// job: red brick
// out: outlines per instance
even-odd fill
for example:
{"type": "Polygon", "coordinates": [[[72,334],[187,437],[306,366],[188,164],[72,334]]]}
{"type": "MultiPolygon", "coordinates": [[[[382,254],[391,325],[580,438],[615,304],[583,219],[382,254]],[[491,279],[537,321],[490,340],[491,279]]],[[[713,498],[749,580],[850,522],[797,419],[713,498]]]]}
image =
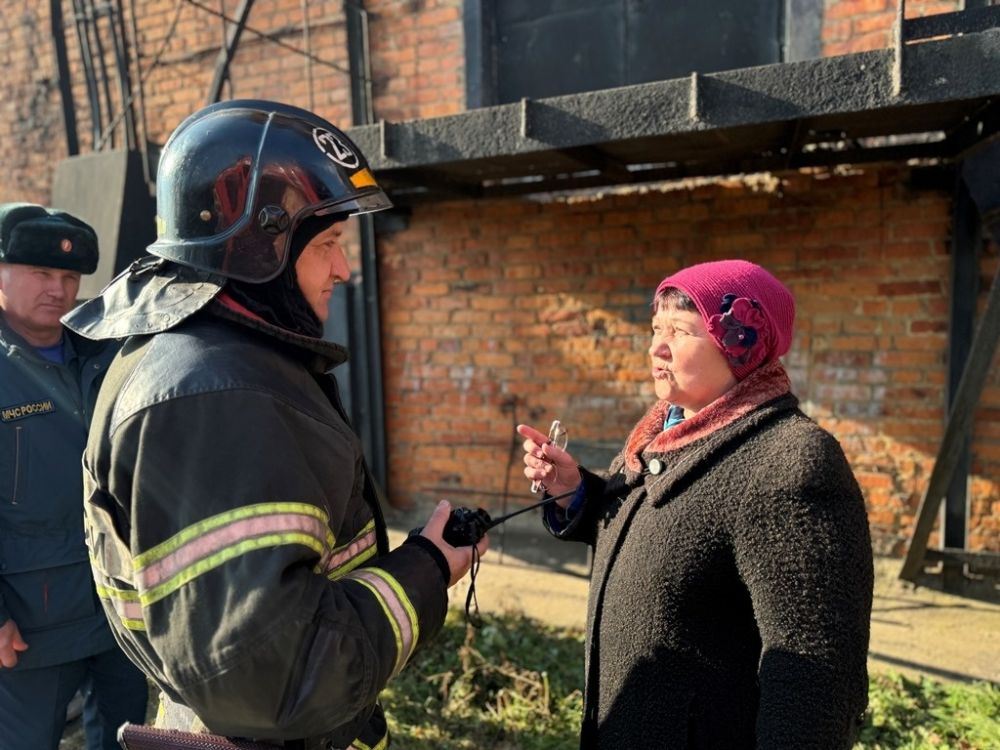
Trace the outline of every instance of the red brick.
{"type": "MultiPolygon", "coordinates": [[[[650,290],[666,274],[697,261],[742,254],[774,270],[796,293],[799,311],[795,348],[785,359],[811,413],[844,443],[866,489],[878,549],[900,552],[943,429],[943,390],[946,377],[950,208],[948,195],[910,190],[906,166],[863,167],[850,176],[818,169],[779,175],[781,195],[757,192],[740,178],[673,190],[585,196],[573,201],[456,201],[415,207],[407,229],[378,239],[385,387],[393,504],[417,503],[429,487],[465,474],[469,462],[458,453],[477,426],[489,443],[471,445],[484,466],[497,464],[489,481],[502,490],[506,419],[499,405],[505,394],[517,394],[527,405],[573,418],[578,434],[620,440],[653,397],[646,363],[650,290]],[[594,409],[592,397],[616,399],[616,409],[594,409]],[[538,315],[561,310],[546,323],[538,315]]],[[[460,0],[429,1],[374,0],[369,4],[376,116],[399,120],[446,115],[465,109],[460,0]]],[[[149,137],[160,143],[201,102],[221,35],[193,7],[183,6],[179,28],[160,64],[145,80],[149,137]]],[[[301,57],[249,37],[234,59],[231,92],[242,97],[285,96],[308,102],[337,124],[350,122],[345,75],[315,63],[310,91],[301,57]]],[[[970,541],[997,544],[998,483],[980,478],[1000,476],[1000,380],[988,380],[974,426],[972,453],[977,475],[970,484],[970,541]]],[[[0,200],[48,200],[55,153],[28,139],[12,105],[0,123],[0,154],[11,176],[0,188],[0,200]]],[[[831,1],[822,32],[826,54],[884,46],[894,5],[886,0],[831,1]]],[[[342,4],[320,0],[311,5],[314,53],[346,68],[342,4]]],[[[1,40],[10,71],[0,101],[18,102],[17,87],[37,79],[17,69],[30,59],[40,60],[37,74],[51,74],[51,58],[29,55],[21,26],[1,40]]],[[[161,43],[175,6],[173,0],[148,0],[139,21],[144,67],[161,43]]],[[[254,27],[273,32],[300,18],[299,0],[282,0],[261,8],[254,27]]],[[[984,249],[980,309],[1000,260],[992,242],[984,249]]],[[[73,36],[68,35],[77,101],[86,100],[73,36]]],[[[958,3],[909,0],[908,13],[918,15],[958,3]]],[[[51,95],[43,115],[58,123],[58,96],[51,95]]],[[[302,42],[297,28],[281,37],[291,45],[302,42]]],[[[85,144],[90,120],[80,111],[80,129],[85,144]]],[[[14,0],[0,0],[0,12],[14,6],[14,0]]],[[[350,258],[358,265],[355,239],[350,258]]]]}
{"type": "Polygon", "coordinates": [[[832,2],[828,2],[825,14],[825,18],[839,18],[852,17],[886,10],[889,6],[889,0],[835,0],[832,2]]]}

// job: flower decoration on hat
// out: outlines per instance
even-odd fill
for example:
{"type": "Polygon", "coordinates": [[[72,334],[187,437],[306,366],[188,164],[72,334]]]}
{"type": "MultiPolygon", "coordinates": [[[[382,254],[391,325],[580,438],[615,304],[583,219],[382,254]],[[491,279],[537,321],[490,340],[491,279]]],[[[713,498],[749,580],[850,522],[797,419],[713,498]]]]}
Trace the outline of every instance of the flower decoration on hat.
{"type": "Polygon", "coordinates": [[[757,301],[730,293],[723,296],[719,314],[712,315],[707,322],[708,331],[719,343],[732,366],[746,365],[755,354],[754,347],[760,339],[767,322],[757,301]]]}

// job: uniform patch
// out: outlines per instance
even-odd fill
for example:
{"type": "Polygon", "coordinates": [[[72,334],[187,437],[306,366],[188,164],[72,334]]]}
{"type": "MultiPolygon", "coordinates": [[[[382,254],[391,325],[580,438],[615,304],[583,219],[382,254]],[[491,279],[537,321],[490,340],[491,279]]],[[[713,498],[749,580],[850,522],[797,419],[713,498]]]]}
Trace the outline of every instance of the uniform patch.
{"type": "Polygon", "coordinates": [[[9,422],[36,415],[51,413],[55,411],[53,400],[43,400],[19,405],[0,408],[0,419],[4,422],[9,422]]]}

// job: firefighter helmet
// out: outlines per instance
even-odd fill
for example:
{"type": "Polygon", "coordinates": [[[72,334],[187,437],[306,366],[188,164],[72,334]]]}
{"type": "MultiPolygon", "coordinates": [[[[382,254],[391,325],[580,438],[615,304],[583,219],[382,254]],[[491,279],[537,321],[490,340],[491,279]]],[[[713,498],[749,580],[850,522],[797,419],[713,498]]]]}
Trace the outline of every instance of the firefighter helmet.
{"type": "Polygon", "coordinates": [[[285,104],[256,100],[234,100],[211,105],[188,117],[172,134],[163,149],[157,175],[157,240],[148,248],[150,253],[184,265],[248,282],[260,284],[277,276],[287,263],[291,238],[297,226],[308,217],[335,214],[360,214],[386,209],[393,205],[375,181],[363,154],[343,132],[313,113],[285,104]]]}

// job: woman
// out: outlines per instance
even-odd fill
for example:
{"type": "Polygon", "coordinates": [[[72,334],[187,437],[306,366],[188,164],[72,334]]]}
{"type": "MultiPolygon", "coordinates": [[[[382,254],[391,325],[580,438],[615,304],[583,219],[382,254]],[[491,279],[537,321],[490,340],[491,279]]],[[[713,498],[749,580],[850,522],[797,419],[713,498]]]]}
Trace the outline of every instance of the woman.
{"type": "Polygon", "coordinates": [[[542,482],[550,496],[577,490],[546,513],[546,525],[556,537],[593,544],[594,560],[588,608],[587,675],[581,744],[582,748],[796,748],[849,748],[867,701],[866,659],[873,580],[872,557],[864,500],[838,442],[801,412],[779,357],[789,351],[795,304],[790,292],[764,268],[738,259],[694,265],[662,280],[654,295],[650,357],[657,401],[635,427],[605,478],[589,472],[537,430],[523,424],[525,477],[542,482]]]}

